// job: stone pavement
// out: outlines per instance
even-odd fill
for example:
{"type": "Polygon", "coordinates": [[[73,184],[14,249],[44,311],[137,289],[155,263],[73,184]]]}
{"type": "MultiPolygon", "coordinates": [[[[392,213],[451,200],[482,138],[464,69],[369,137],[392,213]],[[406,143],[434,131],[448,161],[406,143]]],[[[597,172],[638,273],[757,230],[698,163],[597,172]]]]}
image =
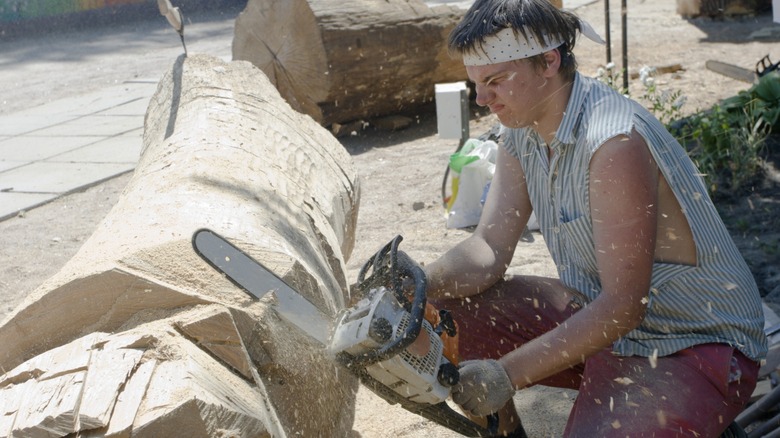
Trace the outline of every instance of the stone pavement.
{"type": "Polygon", "coordinates": [[[26,110],[0,117],[0,221],[12,217],[22,211],[39,206],[71,192],[78,191],[133,170],[139,157],[142,141],[144,116],[150,99],[157,87],[157,79],[127,82],[73,98],[56,101],[26,110]]]}
{"type": "MultiPolygon", "coordinates": [[[[24,211],[37,207],[67,194],[83,190],[134,169],[139,157],[142,141],[144,118],[148,103],[157,86],[158,78],[128,81],[76,97],[53,101],[43,105],[0,116],[0,221],[13,217],[24,211]]],[[[427,0],[428,5],[447,3],[467,8],[474,0],[427,0]]],[[[564,0],[564,7],[572,10],[596,0],[564,0]]]]}

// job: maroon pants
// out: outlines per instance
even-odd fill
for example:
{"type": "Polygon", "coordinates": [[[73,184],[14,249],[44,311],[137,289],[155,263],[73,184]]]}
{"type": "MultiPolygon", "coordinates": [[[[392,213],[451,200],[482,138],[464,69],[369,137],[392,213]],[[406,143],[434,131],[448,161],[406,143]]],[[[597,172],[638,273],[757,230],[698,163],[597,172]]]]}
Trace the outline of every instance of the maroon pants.
{"type": "MultiPolygon", "coordinates": [[[[537,383],[542,385],[580,390],[565,429],[565,437],[676,437],[681,436],[718,437],[744,407],[755,388],[759,364],[727,344],[701,344],[655,360],[640,356],[623,357],[606,350],[588,358],[585,362],[537,383]]],[[[482,294],[465,299],[437,300],[432,302],[437,308],[450,310],[459,326],[459,351],[463,360],[473,359],[498,358],[557,326],[579,309],[557,280],[532,277],[518,277],[501,283],[482,294]]]]}

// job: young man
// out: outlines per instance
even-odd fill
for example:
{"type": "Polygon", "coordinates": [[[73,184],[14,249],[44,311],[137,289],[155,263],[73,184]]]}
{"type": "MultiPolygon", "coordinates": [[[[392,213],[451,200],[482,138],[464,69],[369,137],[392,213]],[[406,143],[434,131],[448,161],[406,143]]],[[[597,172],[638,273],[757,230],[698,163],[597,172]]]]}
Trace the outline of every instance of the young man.
{"type": "Polygon", "coordinates": [[[547,0],[477,0],[450,36],[450,48],[462,55],[469,76],[476,86],[477,103],[494,111],[505,128],[494,177],[479,225],[472,235],[425,268],[432,303],[452,311],[460,326],[461,382],[453,390],[453,400],[469,413],[480,417],[498,411],[503,435],[524,436],[511,399],[517,390],[536,384],[579,389],[565,432],[568,437],[718,436],[743,408],[755,386],[759,363],[766,352],[761,301],[754,279],[725,228],[696,169],[681,146],[647,110],[599,82],[578,73],[572,52],[577,31],[590,36],[592,31],[574,15],[551,6],[547,0]],[[547,244],[560,278],[521,276],[503,278],[531,212],[535,212],[547,244]]]}

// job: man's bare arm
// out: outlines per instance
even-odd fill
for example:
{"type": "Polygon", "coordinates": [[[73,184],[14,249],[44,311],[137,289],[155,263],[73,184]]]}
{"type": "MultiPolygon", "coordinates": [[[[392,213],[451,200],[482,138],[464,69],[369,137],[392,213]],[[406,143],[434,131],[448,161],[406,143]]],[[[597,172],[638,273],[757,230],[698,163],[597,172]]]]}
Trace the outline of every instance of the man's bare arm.
{"type": "Polygon", "coordinates": [[[425,268],[428,279],[428,292],[430,297],[463,297],[473,295],[485,290],[502,277],[513,256],[516,245],[531,213],[531,206],[525,184],[525,176],[519,161],[503,148],[499,146],[496,168],[479,224],[473,234],[461,242],[425,268]]]}
{"type": "Polygon", "coordinates": [[[658,170],[642,138],[636,132],[629,138],[623,136],[608,140],[594,156],[590,165],[590,205],[593,222],[595,251],[603,290],[597,298],[558,327],[505,356],[500,360],[516,387],[523,387],[582,362],[586,358],[610,346],[618,339],[637,327],[644,317],[653,264],[653,251],[655,244],[658,170]]]}

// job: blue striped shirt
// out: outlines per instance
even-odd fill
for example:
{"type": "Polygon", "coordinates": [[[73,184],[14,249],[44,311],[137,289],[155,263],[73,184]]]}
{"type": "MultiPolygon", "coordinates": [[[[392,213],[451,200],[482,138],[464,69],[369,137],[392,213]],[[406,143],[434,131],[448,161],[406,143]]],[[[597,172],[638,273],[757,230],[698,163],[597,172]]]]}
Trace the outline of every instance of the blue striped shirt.
{"type": "Polygon", "coordinates": [[[550,147],[554,152],[549,159],[545,142],[531,128],[507,129],[504,135],[504,147],[521,162],[526,176],[529,194],[540,228],[563,283],[583,294],[587,303],[599,295],[601,287],[593,240],[592,220],[589,207],[589,163],[596,150],[607,140],[619,135],[629,135],[634,128],[645,140],[657,164],[673,191],[689,223],[697,250],[697,265],[693,266],[656,262],[653,268],[646,315],[639,327],[614,343],[614,352],[621,355],[664,356],[698,344],[715,342],[732,345],[754,360],[763,359],[767,350],[767,342],[763,332],[764,319],[760,296],[752,274],[735,245],[708,195],[705,184],[685,151],[656,118],[639,104],[621,95],[601,82],[577,73],[565,114],[550,147]]]}

